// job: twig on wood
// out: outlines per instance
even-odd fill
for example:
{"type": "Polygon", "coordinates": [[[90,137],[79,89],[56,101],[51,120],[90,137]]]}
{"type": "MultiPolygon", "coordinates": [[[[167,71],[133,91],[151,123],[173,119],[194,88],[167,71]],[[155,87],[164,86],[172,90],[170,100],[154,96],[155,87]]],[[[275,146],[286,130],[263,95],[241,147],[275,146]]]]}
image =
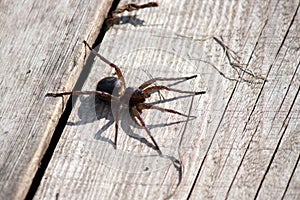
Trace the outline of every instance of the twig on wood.
{"type": "MultiPolygon", "coordinates": [[[[239,77],[239,79],[245,82],[252,83],[257,83],[244,78],[241,74],[246,74],[254,78],[262,80],[264,80],[266,79],[258,75],[256,75],[250,70],[242,66],[246,66],[247,68],[247,64],[242,64],[240,61],[241,58],[240,57],[237,53],[228,47],[223,41],[222,37],[219,38],[215,36],[211,36],[201,39],[196,39],[196,41],[204,41],[211,38],[215,41],[221,46],[230,65],[237,73],[239,77]]],[[[210,65],[214,66],[214,68],[217,69],[219,73],[224,77],[230,80],[235,80],[234,78],[230,78],[225,76],[220,70],[218,70],[213,64],[209,63],[210,65]]]]}
{"type": "Polygon", "coordinates": [[[115,14],[124,13],[122,12],[128,11],[128,12],[141,9],[152,7],[158,7],[158,3],[156,2],[150,2],[148,3],[142,4],[130,3],[126,5],[122,6],[114,11],[112,12],[115,14]]]}
{"type": "Polygon", "coordinates": [[[127,4],[120,7],[108,14],[108,16],[105,20],[106,23],[108,27],[110,27],[122,18],[117,15],[126,11],[130,12],[133,11],[146,8],[154,7],[158,7],[158,3],[156,2],[150,2],[148,3],[143,4],[131,3],[127,4]]]}

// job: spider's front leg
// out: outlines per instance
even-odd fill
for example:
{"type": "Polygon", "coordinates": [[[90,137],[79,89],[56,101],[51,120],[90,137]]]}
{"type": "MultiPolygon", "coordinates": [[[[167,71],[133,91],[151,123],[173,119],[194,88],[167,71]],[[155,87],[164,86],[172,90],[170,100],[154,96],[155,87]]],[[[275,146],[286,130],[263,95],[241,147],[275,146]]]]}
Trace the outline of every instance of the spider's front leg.
{"type": "Polygon", "coordinates": [[[132,108],[132,112],[135,117],[137,118],[141,125],[144,129],[148,135],[151,139],[156,148],[156,149],[158,152],[160,156],[162,153],[158,145],[155,140],[151,134],[150,130],[149,130],[144,121],[140,113],[136,107],[137,106],[133,106],[132,108]]]}
{"type": "Polygon", "coordinates": [[[158,81],[183,81],[195,78],[198,76],[196,75],[192,75],[194,76],[182,77],[168,78],[160,77],[154,78],[149,80],[145,82],[141,85],[140,84],[139,89],[143,90],[148,97],[151,93],[160,91],[161,90],[165,90],[172,91],[180,93],[192,94],[197,95],[206,93],[206,91],[195,92],[189,91],[185,91],[177,89],[174,89],[166,86],[160,85],[153,86],[151,87],[147,87],[154,83],[158,81]]]}
{"type": "Polygon", "coordinates": [[[188,115],[184,114],[172,109],[163,108],[158,106],[156,106],[149,104],[145,103],[141,103],[137,105],[137,109],[141,112],[143,111],[141,110],[147,109],[151,109],[158,110],[162,112],[168,112],[174,114],[180,115],[182,116],[189,117],[188,115]]]}
{"type": "Polygon", "coordinates": [[[185,77],[181,77],[169,78],[161,77],[153,78],[145,82],[141,85],[140,84],[139,89],[143,89],[154,83],[158,81],[183,81],[195,78],[198,76],[196,75],[192,75],[194,76],[185,77]]]}
{"type": "Polygon", "coordinates": [[[151,93],[156,92],[162,90],[174,91],[175,92],[188,94],[195,95],[205,94],[207,92],[205,91],[195,92],[189,91],[185,91],[177,89],[171,88],[166,86],[160,85],[156,86],[155,86],[144,89],[144,91],[146,95],[150,95],[151,93]]]}

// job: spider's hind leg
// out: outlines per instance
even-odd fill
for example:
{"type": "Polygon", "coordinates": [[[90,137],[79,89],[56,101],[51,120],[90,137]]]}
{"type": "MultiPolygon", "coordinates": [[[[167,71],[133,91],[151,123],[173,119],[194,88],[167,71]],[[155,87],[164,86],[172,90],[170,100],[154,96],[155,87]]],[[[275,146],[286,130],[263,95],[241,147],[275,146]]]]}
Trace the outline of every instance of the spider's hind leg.
{"type": "Polygon", "coordinates": [[[84,40],[83,42],[90,50],[92,54],[93,54],[99,58],[104,62],[110,66],[110,67],[114,68],[116,73],[118,77],[121,81],[123,89],[122,89],[123,91],[126,87],[125,82],[125,80],[121,71],[119,67],[113,63],[111,62],[96,51],[84,40]]]}
{"type": "Polygon", "coordinates": [[[104,99],[108,101],[117,101],[118,99],[110,94],[105,92],[99,91],[73,91],[71,92],[62,92],[52,93],[48,93],[44,96],[49,97],[59,97],[69,95],[95,95],[100,96],[104,99]]]}

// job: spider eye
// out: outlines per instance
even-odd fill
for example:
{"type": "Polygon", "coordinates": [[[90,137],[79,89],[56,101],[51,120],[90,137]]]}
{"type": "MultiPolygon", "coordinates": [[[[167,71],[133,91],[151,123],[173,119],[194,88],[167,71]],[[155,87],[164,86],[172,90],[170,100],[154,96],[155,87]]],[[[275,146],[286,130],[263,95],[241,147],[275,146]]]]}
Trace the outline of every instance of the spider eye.
{"type": "Polygon", "coordinates": [[[149,94],[146,93],[142,90],[136,90],[136,92],[140,98],[144,99],[150,96],[149,95],[149,94]]]}

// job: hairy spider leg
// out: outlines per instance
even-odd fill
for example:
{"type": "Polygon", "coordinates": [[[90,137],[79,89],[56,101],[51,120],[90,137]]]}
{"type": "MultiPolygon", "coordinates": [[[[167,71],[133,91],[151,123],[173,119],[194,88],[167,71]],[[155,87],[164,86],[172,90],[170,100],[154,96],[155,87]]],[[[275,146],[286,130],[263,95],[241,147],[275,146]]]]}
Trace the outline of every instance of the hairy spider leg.
{"type": "MultiPolygon", "coordinates": [[[[74,92],[69,92],[51,93],[47,93],[46,96],[57,97],[59,97],[67,95],[98,95],[102,97],[103,98],[108,101],[112,101],[119,102],[119,98],[112,95],[108,93],[100,91],[72,91],[74,92]]],[[[118,106],[116,114],[115,125],[115,136],[114,140],[115,148],[117,147],[117,138],[118,134],[119,122],[120,106],[118,106]]]]}
{"type": "Polygon", "coordinates": [[[83,42],[90,50],[94,55],[100,58],[100,59],[111,67],[114,68],[116,73],[118,77],[121,81],[123,85],[123,92],[126,87],[125,80],[121,71],[119,67],[113,63],[108,60],[93,49],[92,49],[88,43],[84,40],[83,42]]]}
{"type": "Polygon", "coordinates": [[[151,109],[158,110],[162,112],[168,112],[174,114],[180,115],[183,116],[188,117],[188,115],[181,113],[175,110],[163,108],[158,106],[156,106],[149,104],[145,103],[141,103],[137,105],[138,112],[139,111],[141,111],[145,109],[151,109]]]}
{"type": "Polygon", "coordinates": [[[116,113],[115,122],[115,139],[114,137],[115,142],[114,140],[115,146],[115,150],[117,147],[117,140],[119,125],[119,120],[121,108],[120,105],[118,105],[116,113]]]}
{"type": "Polygon", "coordinates": [[[156,82],[157,81],[169,81],[184,80],[188,80],[194,78],[198,77],[196,76],[198,75],[192,75],[194,76],[185,77],[181,77],[169,78],[159,77],[151,79],[147,81],[140,86],[139,85],[139,89],[143,89],[156,82]]]}
{"type": "Polygon", "coordinates": [[[155,140],[151,134],[150,130],[149,130],[145,124],[145,123],[141,115],[135,106],[133,106],[132,109],[133,114],[139,121],[141,125],[144,129],[148,135],[151,139],[155,146],[159,154],[161,155],[162,153],[158,145],[155,140]]]}
{"type": "Polygon", "coordinates": [[[120,100],[116,97],[108,93],[100,91],[73,91],[71,92],[65,92],[51,93],[47,93],[46,96],[57,97],[68,95],[97,95],[102,97],[108,101],[116,101],[120,100]]]}
{"type": "MultiPolygon", "coordinates": [[[[45,95],[48,96],[57,97],[67,95],[98,95],[108,101],[112,101],[117,102],[118,105],[116,114],[115,129],[115,148],[117,145],[117,139],[118,131],[119,123],[118,125],[119,117],[122,108],[119,97],[116,97],[106,92],[100,91],[73,91],[71,92],[49,93],[45,95]]],[[[175,89],[165,86],[155,86],[147,88],[148,86],[157,81],[169,81],[184,80],[188,80],[196,77],[197,75],[188,77],[168,78],[164,78],[160,77],[151,79],[140,86],[139,89],[144,91],[145,96],[150,96],[150,93],[161,90],[167,90],[182,93],[195,94],[193,95],[204,94],[206,91],[196,92],[186,91],[175,89]]],[[[144,109],[154,109],[158,110],[162,112],[168,112],[189,117],[188,116],[177,111],[170,109],[165,109],[157,106],[153,106],[149,104],[142,103],[135,105],[131,108],[133,115],[137,118],[141,125],[145,130],[155,146],[160,155],[162,154],[158,145],[152,135],[150,131],[147,127],[141,115],[140,111],[144,109]]],[[[111,67],[114,68],[119,80],[121,81],[121,88],[119,94],[123,95],[126,87],[124,78],[121,71],[119,67],[113,63],[112,63],[105,58],[89,46],[89,44],[85,41],[82,42],[87,46],[95,56],[99,57],[100,59],[111,67]]]]}
{"type": "Polygon", "coordinates": [[[158,85],[160,86],[155,86],[144,89],[144,92],[149,95],[154,92],[162,90],[174,91],[175,92],[181,93],[192,94],[197,95],[206,93],[205,91],[195,92],[189,91],[185,91],[177,89],[171,88],[166,86],[158,85]]]}

